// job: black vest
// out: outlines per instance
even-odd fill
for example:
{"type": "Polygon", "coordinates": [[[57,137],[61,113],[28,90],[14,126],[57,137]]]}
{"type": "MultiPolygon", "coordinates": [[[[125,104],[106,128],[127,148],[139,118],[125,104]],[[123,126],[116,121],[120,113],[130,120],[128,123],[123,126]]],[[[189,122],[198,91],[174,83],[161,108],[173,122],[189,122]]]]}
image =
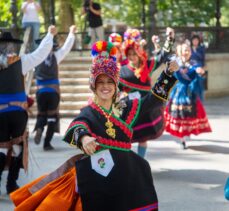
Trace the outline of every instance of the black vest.
{"type": "Polygon", "coordinates": [[[35,78],[38,80],[45,80],[58,79],[58,67],[56,58],[54,54],[53,54],[50,60],[48,61],[51,61],[50,65],[46,64],[44,60],[40,65],[38,65],[35,69],[35,78]]]}
{"type": "Polygon", "coordinates": [[[21,60],[18,60],[18,61],[10,65],[6,68],[2,70],[0,70],[0,94],[14,94],[22,92],[25,90],[24,85],[24,77],[22,73],[22,69],[21,60]]]}

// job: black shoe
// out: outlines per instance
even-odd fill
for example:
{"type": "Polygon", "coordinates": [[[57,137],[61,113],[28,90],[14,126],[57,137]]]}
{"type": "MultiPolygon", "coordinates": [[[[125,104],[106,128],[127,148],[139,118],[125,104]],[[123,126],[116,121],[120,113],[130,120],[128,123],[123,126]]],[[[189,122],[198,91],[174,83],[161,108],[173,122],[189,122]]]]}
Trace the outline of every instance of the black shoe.
{"type": "Polygon", "coordinates": [[[48,145],[43,147],[44,151],[50,151],[56,149],[50,144],[48,145]]]}
{"type": "Polygon", "coordinates": [[[40,128],[39,127],[36,131],[36,133],[34,139],[35,144],[38,144],[36,145],[40,144],[43,130],[40,128]]]}
{"type": "Polygon", "coordinates": [[[187,145],[186,147],[186,142],[183,142],[181,143],[184,150],[188,149],[187,145]]]}
{"type": "Polygon", "coordinates": [[[7,189],[7,194],[9,194],[13,192],[19,188],[19,187],[16,182],[12,182],[12,181],[8,183],[7,182],[6,191],[7,189]]]}

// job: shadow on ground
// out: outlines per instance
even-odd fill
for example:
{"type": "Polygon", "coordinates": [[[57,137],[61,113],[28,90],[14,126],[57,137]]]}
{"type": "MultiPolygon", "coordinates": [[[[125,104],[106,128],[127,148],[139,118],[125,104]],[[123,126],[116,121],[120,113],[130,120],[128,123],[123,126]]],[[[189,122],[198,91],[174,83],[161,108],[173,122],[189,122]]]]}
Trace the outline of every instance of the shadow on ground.
{"type": "Polygon", "coordinates": [[[190,146],[187,148],[192,150],[206,152],[216,153],[225,154],[229,154],[229,148],[225,147],[223,147],[215,145],[202,145],[200,146],[190,146]]]}

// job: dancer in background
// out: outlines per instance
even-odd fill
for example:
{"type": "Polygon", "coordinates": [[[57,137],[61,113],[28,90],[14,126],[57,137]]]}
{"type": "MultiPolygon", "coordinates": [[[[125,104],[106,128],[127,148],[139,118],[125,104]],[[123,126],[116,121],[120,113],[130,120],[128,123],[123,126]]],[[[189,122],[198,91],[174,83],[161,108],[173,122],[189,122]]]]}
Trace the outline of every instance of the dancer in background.
{"type": "MultiPolygon", "coordinates": [[[[159,50],[157,48],[157,54],[149,60],[146,53],[143,48],[140,44],[141,42],[139,33],[132,29],[129,33],[125,33],[126,38],[125,45],[125,54],[128,60],[128,64],[121,67],[120,75],[119,88],[123,93],[127,93],[129,99],[141,98],[151,92],[151,78],[152,74],[162,63],[166,61],[166,58],[170,55],[174,40],[175,33],[173,29],[167,27],[167,36],[165,44],[163,48],[159,50]],[[134,33],[131,32],[134,31],[134,33]]],[[[136,124],[134,128],[134,132],[132,142],[139,142],[138,147],[138,154],[143,157],[145,157],[147,146],[147,140],[154,139],[158,137],[163,133],[164,129],[164,120],[163,107],[159,107],[161,108],[153,109],[142,119],[136,124]]],[[[152,36],[152,42],[156,45],[159,36],[152,36]]]]}
{"type": "Polygon", "coordinates": [[[206,132],[211,132],[211,130],[205,110],[201,102],[199,95],[199,88],[196,84],[196,80],[198,80],[198,76],[204,74],[204,69],[200,67],[193,66],[190,64],[191,50],[191,46],[185,42],[178,46],[177,56],[177,60],[179,64],[180,69],[175,73],[175,77],[178,79],[178,83],[175,85],[170,94],[169,101],[166,107],[165,112],[165,120],[166,124],[165,129],[168,133],[181,139],[181,142],[184,149],[187,149],[186,143],[185,136],[189,136],[192,134],[197,135],[206,132]]]}
{"type": "Polygon", "coordinates": [[[116,33],[113,33],[109,35],[109,42],[113,43],[116,46],[117,50],[117,61],[118,65],[123,66],[127,64],[128,62],[128,61],[126,57],[124,52],[124,48],[122,40],[122,36],[120,34],[116,33]]]}
{"type": "MultiPolygon", "coordinates": [[[[36,134],[35,135],[34,140],[36,144],[39,144],[41,140],[43,131],[45,126],[47,125],[47,129],[44,141],[43,148],[46,151],[54,149],[50,142],[53,138],[54,132],[58,132],[59,122],[59,113],[60,91],[60,86],[59,88],[60,83],[59,79],[58,66],[60,63],[70,51],[74,43],[75,39],[75,34],[76,28],[74,25],[69,28],[69,34],[63,46],[58,50],[58,43],[55,41],[52,50],[48,56],[41,64],[36,67],[35,74],[36,81],[37,87],[36,97],[38,110],[37,119],[35,127],[36,134]]],[[[38,40],[39,43],[42,40],[38,40]]]]}
{"type": "Polygon", "coordinates": [[[100,211],[154,210],[158,210],[158,202],[150,167],[147,161],[131,151],[131,140],[133,133],[133,128],[136,123],[147,114],[149,110],[162,106],[168,95],[170,89],[177,80],[171,75],[178,67],[172,63],[167,72],[162,72],[155,85],[141,100],[137,99],[131,100],[127,98],[119,101],[118,96],[119,69],[115,60],[116,48],[110,43],[99,41],[92,46],[93,63],[91,67],[90,86],[94,94],[94,101],[89,105],[83,108],[78,116],[71,122],[63,140],[73,146],[78,146],[84,154],[74,162],[69,162],[50,175],[34,181],[11,194],[11,198],[14,202],[18,211],[25,210],[57,210],[65,211],[69,210],[100,211]],[[76,180],[73,167],[76,164],[76,180]],[[80,208],[79,195],[83,205],[80,208]]]}
{"type": "Polygon", "coordinates": [[[9,32],[5,32],[0,39],[0,179],[5,166],[6,166],[6,154],[8,154],[8,158],[10,158],[9,165],[6,188],[8,194],[15,190],[19,187],[16,181],[19,176],[20,168],[23,166],[26,172],[28,165],[28,146],[26,128],[28,117],[27,110],[28,106],[26,92],[25,94],[24,79],[25,74],[43,61],[48,56],[53,44],[53,37],[56,33],[56,29],[54,26],[50,26],[48,30],[49,31],[37,49],[33,52],[29,54],[25,54],[19,57],[17,53],[18,47],[17,45],[22,43],[22,41],[13,38],[9,32]]]}
{"type": "MultiPolygon", "coordinates": [[[[201,67],[201,68],[205,69],[205,48],[203,44],[201,42],[200,36],[196,34],[191,37],[191,53],[190,64],[197,67],[201,67]]],[[[199,86],[199,96],[202,101],[204,100],[204,91],[205,85],[203,84],[207,84],[206,79],[207,81],[206,75],[207,77],[207,73],[205,70],[205,73],[201,75],[200,74],[197,81],[196,79],[196,86],[199,86]]]]}

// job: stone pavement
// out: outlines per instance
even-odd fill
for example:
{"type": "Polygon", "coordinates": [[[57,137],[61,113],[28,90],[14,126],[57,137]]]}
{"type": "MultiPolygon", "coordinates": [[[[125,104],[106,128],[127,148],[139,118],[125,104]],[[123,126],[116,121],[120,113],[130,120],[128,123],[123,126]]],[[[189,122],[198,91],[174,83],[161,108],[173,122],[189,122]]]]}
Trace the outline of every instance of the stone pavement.
{"type": "MultiPolygon", "coordinates": [[[[155,186],[158,194],[160,210],[163,211],[225,211],[229,210],[229,201],[225,200],[223,191],[225,182],[229,174],[229,97],[209,99],[204,102],[213,132],[191,137],[188,141],[188,147],[187,151],[180,148],[179,140],[165,133],[157,140],[149,143],[146,159],[150,162],[154,179],[155,186]]],[[[34,133],[30,135],[30,167],[29,174],[26,176],[22,170],[18,184],[23,185],[43,174],[51,171],[55,169],[67,159],[78,152],[76,149],[70,147],[61,141],[61,138],[71,120],[72,119],[61,119],[61,135],[56,135],[53,144],[55,147],[55,151],[49,152],[44,152],[41,146],[34,145],[33,140],[34,133]]],[[[5,187],[7,173],[3,172],[0,201],[0,211],[9,211],[13,210],[13,205],[6,194],[5,187]]],[[[29,128],[31,132],[34,125],[34,119],[29,120],[29,128]]],[[[134,145],[132,150],[136,150],[136,145],[134,145]]]]}

